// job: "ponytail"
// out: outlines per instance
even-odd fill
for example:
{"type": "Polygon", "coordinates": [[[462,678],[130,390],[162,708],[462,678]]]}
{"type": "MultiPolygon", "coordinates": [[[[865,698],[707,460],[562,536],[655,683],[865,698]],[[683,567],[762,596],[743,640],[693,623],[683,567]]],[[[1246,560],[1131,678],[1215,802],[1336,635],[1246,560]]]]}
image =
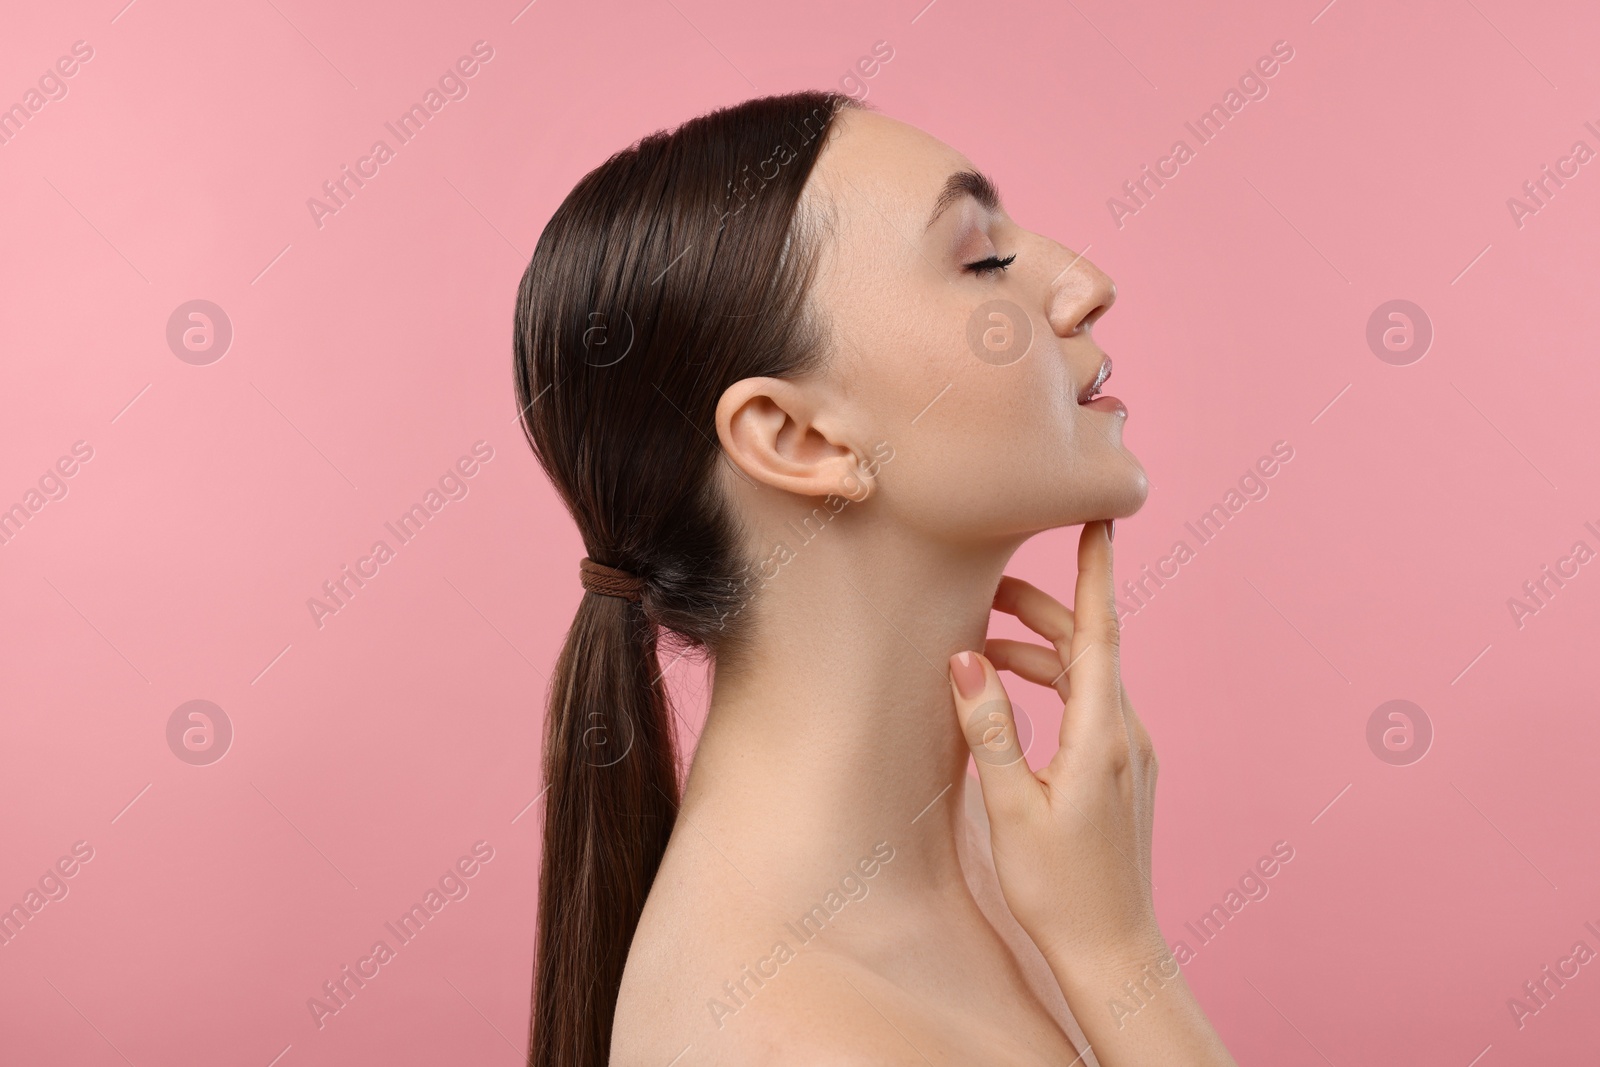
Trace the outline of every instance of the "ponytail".
{"type": "Polygon", "coordinates": [[[679,799],[676,752],[669,699],[659,676],[655,631],[639,603],[586,591],[556,664],[551,686],[543,771],[547,789],[540,880],[534,1002],[529,1067],[600,1067],[608,1062],[612,1021],[626,957],[651,884],[666,849],[679,799]]]}

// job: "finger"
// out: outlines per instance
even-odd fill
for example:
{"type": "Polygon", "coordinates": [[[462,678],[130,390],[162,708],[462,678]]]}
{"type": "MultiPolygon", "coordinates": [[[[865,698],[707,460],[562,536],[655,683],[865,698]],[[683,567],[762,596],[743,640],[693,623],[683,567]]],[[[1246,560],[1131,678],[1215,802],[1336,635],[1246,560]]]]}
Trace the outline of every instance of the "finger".
{"type": "Polygon", "coordinates": [[[1083,524],[1078,550],[1078,569],[1073,608],[1075,624],[1067,664],[1071,680],[1071,695],[1063,715],[1060,741],[1064,749],[1082,744],[1126,745],[1128,733],[1122,708],[1119,653],[1120,635],[1115,608],[1112,552],[1108,521],[1099,520],[1083,524]]]}
{"type": "Polygon", "coordinates": [[[1043,802],[1039,782],[1029,767],[1020,746],[1012,707],[997,673],[985,657],[975,652],[962,652],[950,658],[951,687],[959,723],[976,764],[986,808],[994,819],[1016,818],[1032,803],[1043,802]]]}
{"type": "Polygon", "coordinates": [[[1133,754],[1132,763],[1138,770],[1146,807],[1143,818],[1139,823],[1142,854],[1148,858],[1151,839],[1153,835],[1153,822],[1156,785],[1159,772],[1159,763],[1147,730],[1132,705],[1124,686],[1122,690],[1122,700],[1129,733],[1130,749],[1133,754]]]}
{"type": "Polygon", "coordinates": [[[1055,645],[1064,665],[1074,630],[1074,612],[1054,597],[1028,582],[1006,574],[1001,579],[993,604],[994,610],[1013,615],[1029,628],[1055,645]]]}
{"type": "Polygon", "coordinates": [[[985,654],[997,671],[1007,670],[1028,681],[1053,688],[1065,704],[1070,692],[1069,673],[1063,668],[1058,650],[1041,645],[1001,638],[991,638],[986,641],[985,654]]]}

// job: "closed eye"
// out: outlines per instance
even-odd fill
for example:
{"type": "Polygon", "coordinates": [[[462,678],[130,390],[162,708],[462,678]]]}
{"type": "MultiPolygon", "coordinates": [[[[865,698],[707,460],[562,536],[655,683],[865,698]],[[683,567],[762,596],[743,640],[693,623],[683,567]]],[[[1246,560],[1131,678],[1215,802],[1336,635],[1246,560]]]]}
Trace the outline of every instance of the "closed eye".
{"type": "Polygon", "coordinates": [[[1015,259],[1017,254],[1013,254],[1002,259],[997,256],[991,256],[979,261],[963,265],[963,270],[980,276],[988,275],[997,271],[1004,272],[1015,259]]]}

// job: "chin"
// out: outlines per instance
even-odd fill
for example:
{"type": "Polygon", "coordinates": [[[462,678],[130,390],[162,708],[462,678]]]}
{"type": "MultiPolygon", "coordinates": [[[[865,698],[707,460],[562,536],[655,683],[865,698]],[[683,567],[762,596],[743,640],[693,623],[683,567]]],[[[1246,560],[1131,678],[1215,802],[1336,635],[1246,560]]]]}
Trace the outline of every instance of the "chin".
{"type": "Polygon", "coordinates": [[[1140,510],[1148,498],[1150,487],[1148,477],[1141,468],[1136,477],[1132,479],[1129,488],[1126,510],[1117,512],[1113,517],[1125,517],[1130,516],[1140,510]]]}
{"type": "Polygon", "coordinates": [[[1130,517],[1140,510],[1148,499],[1149,481],[1142,469],[1136,472],[1130,470],[1118,486],[1110,487],[1097,503],[1090,520],[1099,519],[1117,519],[1130,517]]]}

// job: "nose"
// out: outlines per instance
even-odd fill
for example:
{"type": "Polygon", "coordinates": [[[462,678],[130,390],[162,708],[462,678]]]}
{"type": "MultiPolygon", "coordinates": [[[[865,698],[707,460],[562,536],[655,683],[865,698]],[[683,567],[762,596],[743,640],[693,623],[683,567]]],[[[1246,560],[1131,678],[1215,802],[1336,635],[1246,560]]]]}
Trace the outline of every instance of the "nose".
{"type": "Polygon", "coordinates": [[[1047,316],[1053,331],[1062,338],[1074,336],[1082,329],[1086,333],[1112,305],[1117,297],[1114,282],[1087,258],[1063,249],[1065,265],[1051,284],[1050,301],[1047,316]]]}

